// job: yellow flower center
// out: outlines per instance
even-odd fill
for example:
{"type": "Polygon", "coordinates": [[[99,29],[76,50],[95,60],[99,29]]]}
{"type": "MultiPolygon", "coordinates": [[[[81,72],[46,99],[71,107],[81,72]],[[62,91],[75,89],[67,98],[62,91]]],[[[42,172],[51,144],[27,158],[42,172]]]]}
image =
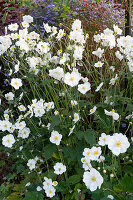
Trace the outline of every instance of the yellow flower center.
{"type": "Polygon", "coordinates": [[[71,76],[70,81],[74,81],[75,79],[76,78],[72,77],[71,76]]]}
{"type": "Polygon", "coordinates": [[[55,182],[54,180],[53,185],[56,186],[57,184],[56,180],[55,182]]]}
{"type": "Polygon", "coordinates": [[[87,88],[84,86],[81,88],[84,90],[87,88]]]}
{"type": "Polygon", "coordinates": [[[52,190],[50,190],[49,192],[51,195],[52,191],[52,190]]]}
{"type": "Polygon", "coordinates": [[[31,166],[34,164],[30,163],[30,167],[31,166]]]}
{"type": "Polygon", "coordinates": [[[61,171],[61,168],[59,168],[59,171],[61,171]]]}
{"type": "Polygon", "coordinates": [[[8,144],[10,141],[10,139],[7,139],[8,144]]]}
{"type": "Polygon", "coordinates": [[[4,127],[7,127],[7,124],[5,124],[4,127]]]}
{"type": "Polygon", "coordinates": [[[106,141],[106,138],[104,136],[103,141],[106,141]]]}
{"type": "Polygon", "coordinates": [[[55,136],[54,139],[57,140],[58,140],[58,136],[55,136]]]}
{"type": "Polygon", "coordinates": [[[116,144],[117,147],[120,147],[122,145],[121,141],[117,141],[116,144]]]}
{"type": "Polygon", "coordinates": [[[13,83],[16,85],[18,85],[18,82],[13,83]]]}
{"type": "Polygon", "coordinates": [[[94,176],[90,179],[94,182],[96,181],[96,180],[95,176],[94,176]]]}
{"type": "Polygon", "coordinates": [[[90,151],[89,152],[88,150],[87,155],[90,155],[90,151]]]}
{"type": "Polygon", "coordinates": [[[95,152],[94,150],[94,155],[98,155],[98,150],[96,150],[95,152]]]}
{"type": "Polygon", "coordinates": [[[19,124],[19,127],[23,126],[21,125],[23,124],[19,124]]]}

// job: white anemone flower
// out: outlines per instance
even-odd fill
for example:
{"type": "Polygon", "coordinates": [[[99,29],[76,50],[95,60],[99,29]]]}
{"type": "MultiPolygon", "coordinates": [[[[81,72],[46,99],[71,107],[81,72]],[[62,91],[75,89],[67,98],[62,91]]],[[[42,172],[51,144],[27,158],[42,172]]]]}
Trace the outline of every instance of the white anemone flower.
{"type": "Polygon", "coordinates": [[[100,61],[97,62],[97,64],[96,62],[94,66],[97,68],[101,68],[102,67],[104,63],[103,63],[100,61]]]}
{"type": "Polygon", "coordinates": [[[88,190],[89,188],[91,192],[95,191],[98,187],[100,189],[103,182],[103,178],[100,174],[96,169],[92,168],[89,173],[88,171],[84,172],[83,177],[83,181],[85,184],[88,190]]]}
{"type": "Polygon", "coordinates": [[[101,58],[103,53],[104,53],[104,49],[98,48],[97,50],[92,52],[92,54],[97,56],[97,57],[101,58]]]}
{"type": "Polygon", "coordinates": [[[17,31],[18,27],[19,27],[17,23],[12,24],[8,25],[8,29],[11,31],[17,31]]]}
{"type": "Polygon", "coordinates": [[[109,83],[110,85],[114,85],[117,79],[118,79],[118,75],[116,73],[115,78],[112,78],[109,83]]]}
{"type": "Polygon", "coordinates": [[[107,134],[103,133],[102,133],[100,138],[99,136],[99,142],[97,143],[101,146],[104,146],[108,144],[108,141],[110,137],[110,135],[105,135],[107,134]]]}
{"type": "Polygon", "coordinates": [[[101,88],[103,86],[103,82],[101,82],[99,86],[96,88],[95,92],[98,92],[101,88]]]}
{"type": "Polygon", "coordinates": [[[79,122],[79,114],[78,113],[74,113],[74,117],[73,121],[76,123],[78,120],[79,122]]]}
{"type": "Polygon", "coordinates": [[[97,161],[99,157],[101,154],[101,147],[97,147],[93,146],[91,149],[91,152],[90,159],[93,160],[97,161]]]}
{"type": "Polygon", "coordinates": [[[49,187],[49,188],[45,190],[46,196],[52,198],[54,195],[55,197],[55,192],[56,192],[55,188],[53,186],[49,187]]]}
{"type": "Polygon", "coordinates": [[[18,137],[20,137],[24,139],[29,137],[30,131],[30,129],[26,127],[21,130],[19,130],[18,137]]]}
{"type": "Polygon", "coordinates": [[[54,173],[58,175],[63,173],[66,172],[66,166],[61,163],[57,162],[54,167],[54,173]]]}
{"type": "Polygon", "coordinates": [[[110,112],[105,109],[104,110],[105,114],[109,116],[112,116],[113,118],[113,120],[118,120],[119,118],[119,114],[115,112],[115,110],[113,108],[111,112],[110,110],[110,112]]]}
{"type": "Polygon", "coordinates": [[[11,134],[9,134],[5,136],[2,138],[2,144],[6,147],[7,147],[11,148],[14,143],[15,143],[15,139],[13,135],[11,134]]]}
{"type": "Polygon", "coordinates": [[[29,22],[28,24],[25,20],[23,23],[22,21],[22,25],[24,28],[28,28],[29,26],[29,22]]]}
{"type": "Polygon", "coordinates": [[[73,133],[74,128],[75,130],[75,124],[70,130],[68,137],[69,136],[73,133]]]}
{"type": "Polygon", "coordinates": [[[24,17],[23,15],[23,21],[29,23],[33,22],[33,17],[29,15],[25,15],[24,17]]]}
{"type": "Polygon", "coordinates": [[[73,106],[75,106],[79,103],[77,101],[73,100],[71,100],[71,105],[73,106]]]}
{"type": "Polygon", "coordinates": [[[56,131],[52,131],[50,139],[50,143],[51,142],[57,145],[61,145],[60,144],[62,138],[62,135],[60,134],[56,131]]]}
{"type": "Polygon", "coordinates": [[[97,107],[95,106],[91,109],[90,110],[90,114],[92,114],[96,111],[97,107]]]}
{"type": "Polygon", "coordinates": [[[11,92],[10,92],[6,94],[5,93],[5,97],[8,101],[13,100],[15,95],[11,92]]]}
{"type": "Polygon", "coordinates": [[[30,170],[35,169],[36,165],[35,167],[36,164],[36,161],[33,159],[29,159],[27,165],[28,166],[30,170]]]}
{"type": "Polygon", "coordinates": [[[20,88],[22,85],[22,80],[18,78],[14,78],[12,79],[11,80],[11,86],[15,88],[16,90],[20,88]]]}
{"type": "Polygon", "coordinates": [[[23,105],[22,105],[18,106],[18,108],[19,110],[24,112],[25,110],[26,112],[26,107],[23,105]]]}
{"type": "Polygon", "coordinates": [[[122,34],[122,31],[118,26],[114,24],[113,26],[115,34],[120,35],[122,34]]]}
{"type": "Polygon", "coordinates": [[[64,79],[64,73],[63,68],[57,67],[56,69],[50,70],[49,71],[49,76],[50,76],[60,81],[63,77],[64,79]]]}
{"type": "Polygon", "coordinates": [[[56,38],[59,40],[64,36],[64,29],[62,30],[61,28],[58,33],[56,38]]]}
{"type": "Polygon", "coordinates": [[[52,179],[50,179],[46,177],[44,177],[45,182],[44,180],[43,185],[43,189],[46,190],[50,187],[52,186],[52,179]]]}
{"type": "Polygon", "coordinates": [[[121,133],[114,133],[114,134],[112,137],[111,135],[108,141],[108,147],[112,152],[113,154],[117,156],[121,153],[125,153],[127,150],[127,149],[130,145],[129,141],[128,143],[128,137],[127,139],[126,135],[124,135],[121,133]]]}
{"type": "Polygon", "coordinates": [[[86,92],[88,92],[91,88],[91,86],[89,82],[85,82],[84,84],[79,84],[78,87],[78,92],[79,90],[82,94],[86,94],[86,92]]]}
{"type": "Polygon", "coordinates": [[[64,83],[72,87],[76,86],[76,84],[77,86],[81,78],[81,74],[77,72],[73,72],[71,73],[67,72],[64,77],[64,83]]]}

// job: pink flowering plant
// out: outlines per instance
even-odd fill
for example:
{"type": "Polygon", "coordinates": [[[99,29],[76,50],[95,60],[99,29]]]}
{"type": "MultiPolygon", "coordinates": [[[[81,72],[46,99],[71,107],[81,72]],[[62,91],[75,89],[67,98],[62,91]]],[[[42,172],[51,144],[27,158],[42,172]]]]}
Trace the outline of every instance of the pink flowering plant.
{"type": "MultiPolygon", "coordinates": [[[[17,24],[10,24],[8,27],[8,34],[0,37],[0,51],[1,59],[10,78],[10,84],[6,90],[1,92],[1,116],[0,120],[1,144],[1,150],[5,155],[10,167],[9,173],[3,173],[0,194],[0,199],[10,200],[41,200],[46,199],[61,200],[90,200],[103,200],[112,199],[131,200],[133,197],[133,181],[132,177],[133,171],[132,154],[133,136],[132,138],[133,106],[133,90],[132,86],[133,60],[133,37],[129,36],[123,36],[122,31],[117,25],[113,25],[111,29],[107,28],[101,33],[94,35],[93,42],[95,44],[88,52],[88,35],[83,33],[81,21],[77,19],[73,22],[69,32],[44,23],[44,31],[47,36],[44,40],[43,35],[29,29],[34,19],[30,16],[25,15],[21,27],[17,24]]],[[[2,161],[0,164],[3,167],[8,168],[7,164],[2,161]]]]}

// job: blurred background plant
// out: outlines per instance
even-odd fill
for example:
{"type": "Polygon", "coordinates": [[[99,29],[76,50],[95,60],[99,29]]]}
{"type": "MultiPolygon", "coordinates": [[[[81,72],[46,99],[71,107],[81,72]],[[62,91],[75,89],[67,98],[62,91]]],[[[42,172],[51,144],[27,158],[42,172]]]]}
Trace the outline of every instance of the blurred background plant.
{"type": "Polygon", "coordinates": [[[0,33],[2,34],[3,31],[5,26],[9,25],[8,24],[17,22],[21,21],[21,18],[23,14],[22,9],[23,6],[30,8],[33,6],[36,6],[36,2],[31,0],[0,0],[0,9],[1,7],[0,14],[0,22],[1,28],[0,33]]]}

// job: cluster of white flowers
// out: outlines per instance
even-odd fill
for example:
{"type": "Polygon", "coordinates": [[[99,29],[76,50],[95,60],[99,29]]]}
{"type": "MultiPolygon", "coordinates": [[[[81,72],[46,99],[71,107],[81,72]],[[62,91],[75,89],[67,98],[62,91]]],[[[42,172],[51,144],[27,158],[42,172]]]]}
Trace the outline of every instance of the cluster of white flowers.
{"type": "MultiPolygon", "coordinates": [[[[12,56],[16,49],[19,47],[20,51],[20,57],[24,59],[28,72],[32,72],[36,75],[38,75],[40,71],[47,70],[44,79],[48,77],[52,83],[55,78],[54,83],[64,85],[65,91],[60,90],[59,97],[67,97],[66,91],[70,87],[72,89],[77,87],[79,97],[85,95],[89,90],[90,92],[92,86],[87,77],[82,77],[78,66],[82,66],[82,61],[85,43],[88,35],[85,36],[81,27],[81,21],[77,19],[72,23],[72,30],[68,38],[68,43],[65,51],[63,48],[51,54],[51,42],[53,38],[58,42],[65,36],[64,29],[57,30],[57,27],[52,27],[48,24],[43,24],[46,33],[50,33],[49,40],[45,41],[41,39],[40,35],[35,32],[36,31],[29,32],[29,24],[33,22],[33,17],[27,15],[23,17],[22,30],[18,30],[19,26],[18,24],[10,24],[8,27],[9,34],[4,36],[0,36],[0,55],[6,53],[12,56]],[[30,53],[35,51],[35,54],[30,53]]],[[[10,120],[12,115],[9,109],[5,111],[2,120],[0,120],[0,130],[3,132],[10,132],[2,138],[2,144],[6,147],[12,148],[12,147],[15,142],[15,136],[17,132],[17,141],[28,138],[31,133],[31,129],[27,127],[28,122],[26,120],[27,117],[35,117],[39,119],[39,126],[45,127],[45,122],[43,125],[43,116],[47,115],[49,111],[53,112],[55,116],[53,117],[60,117],[60,110],[53,110],[56,106],[53,101],[47,102],[43,99],[32,99],[32,104],[25,106],[20,102],[24,93],[22,92],[19,97],[19,105],[14,105],[20,114],[17,119],[10,120]]],[[[88,189],[94,191],[98,188],[100,189],[103,182],[103,178],[97,170],[93,168],[93,162],[101,163],[105,161],[105,157],[102,154],[102,147],[107,145],[113,154],[117,156],[121,153],[125,153],[130,145],[126,136],[121,133],[114,133],[113,136],[102,133],[100,137],[97,145],[90,148],[85,148],[83,152],[83,158],[81,158],[82,165],[85,171],[83,175],[83,181],[88,189]]],[[[125,58],[127,59],[127,63],[129,67],[130,72],[133,72],[133,38],[129,36],[120,36],[118,39],[118,35],[122,35],[122,30],[114,25],[114,30],[106,29],[100,34],[94,36],[94,42],[101,42],[103,49],[100,47],[91,53],[99,58],[94,64],[95,70],[97,71],[105,66],[104,59],[105,47],[112,49],[117,46],[117,50],[115,53],[116,58],[120,62],[125,58]]],[[[68,117],[72,123],[72,127],[68,135],[69,136],[73,133],[77,122],[82,119],[82,112],[79,108],[78,101],[72,99],[74,98],[70,96],[72,115],[68,115],[68,117]]],[[[21,63],[19,60],[15,60],[13,69],[9,69],[10,75],[14,74],[15,78],[11,78],[11,86],[16,90],[21,89],[24,84],[20,78],[16,78],[18,72],[21,70],[21,63]]],[[[44,177],[43,188],[45,191],[47,197],[51,198],[55,196],[57,181],[53,181],[50,178],[44,177]]],[[[55,129],[51,130],[51,125],[48,120],[46,128],[52,133],[50,134],[49,141],[55,145],[59,146],[62,141],[63,135],[55,129]]],[[[60,175],[66,172],[66,167],[63,163],[57,162],[53,168],[55,174],[60,175]]],[[[37,161],[42,159],[36,157],[33,159],[29,159],[27,165],[30,170],[37,169],[37,161]]],[[[104,109],[104,113],[108,116],[111,116],[116,123],[119,120],[120,116],[114,109],[111,112],[104,109]]],[[[17,94],[12,92],[8,92],[5,96],[5,99],[11,104],[17,94]]],[[[119,78],[117,72],[109,81],[109,86],[115,85],[117,79],[119,78]]],[[[95,92],[100,91],[105,82],[101,82],[96,84],[95,92]]],[[[88,114],[89,116],[93,114],[96,115],[97,106],[92,106],[88,114]]],[[[104,103],[108,104],[111,96],[105,99],[104,103]]],[[[115,72],[115,67],[111,65],[111,73],[115,72]]],[[[42,188],[39,185],[36,190],[41,192],[42,188]]],[[[129,119],[133,117],[133,113],[125,118],[129,119]]],[[[24,148],[20,145],[19,149],[20,151],[24,148]]],[[[114,101],[109,104],[112,105],[114,101]]],[[[25,185],[28,186],[30,182],[25,185]]],[[[23,78],[27,78],[25,75],[23,78]]]]}
{"type": "Polygon", "coordinates": [[[30,114],[30,118],[34,115],[36,117],[41,117],[45,114],[46,110],[47,112],[51,110],[52,109],[54,109],[54,102],[44,102],[46,101],[42,99],[41,98],[38,102],[37,99],[33,99],[35,100],[32,100],[32,104],[27,106],[29,110],[27,112],[24,116],[25,117],[30,114]]]}
{"type": "Polygon", "coordinates": [[[55,196],[56,189],[55,188],[58,184],[58,182],[56,181],[51,181],[53,180],[46,177],[44,177],[43,188],[45,191],[47,197],[52,198],[54,196],[55,196]]]}
{"type": "MultiPolygon", "coordinates": [[[[115,56],[121,61],[125,58],[129,67],[129,71],[132,72],[133,72],[133,37],[128,35],[129,36],[120,36],[118,39],[118,35],[122,35],[122,30],[115,25],[113,25],[113,28],[114,30],[107,28],[100,34],[94,35],[94,41],[97,42],[101,42],[102,46],[107,46],[111,49],[115,47],[117,47],[118,50],[115,52],[115,56]]],[[[102,58],[102,55],[104,51],[104,49],[98,48],[97,50],[92,52],[92,53],[100,58],[102,58]]],[[[103,62],[102,64],[100,61],[94,65],[96,66],[94,67],[102,67],[103,62]],[[99,63],[99,66],[98,65],[99,63]]]]}
{"type": "MultiPolygon", "coordinates": [[[[84,157],[81,160],[82,164],[83,162],[83,169],[88,172],[84,172],[83,179],[84,184],[85,182],[86,187],[92,191],[96,190],[98,186],[99,190],[103,182],[103,179],[99,172],[91,166],[91,161],[103,162],[105,161],[105,157],[103,156],[101,156],[102,150],[101,152],[101,147],[97,147],[93,146],[91,149],[87,148],[84,149],[83,154],[84,157]],[[90,170],[90,172],[89,172],[86,170],[90,170]]],[[[121,133],[114,133],[113,136],[107,135],[104,133],[103,132],[99,138],[98,144],[101,146],[103,146],[107,145],[110,150],[111,150],[113,154],[117,156],[121,153],[125,153],[130,145],[126,136],[121,133]]]]}

